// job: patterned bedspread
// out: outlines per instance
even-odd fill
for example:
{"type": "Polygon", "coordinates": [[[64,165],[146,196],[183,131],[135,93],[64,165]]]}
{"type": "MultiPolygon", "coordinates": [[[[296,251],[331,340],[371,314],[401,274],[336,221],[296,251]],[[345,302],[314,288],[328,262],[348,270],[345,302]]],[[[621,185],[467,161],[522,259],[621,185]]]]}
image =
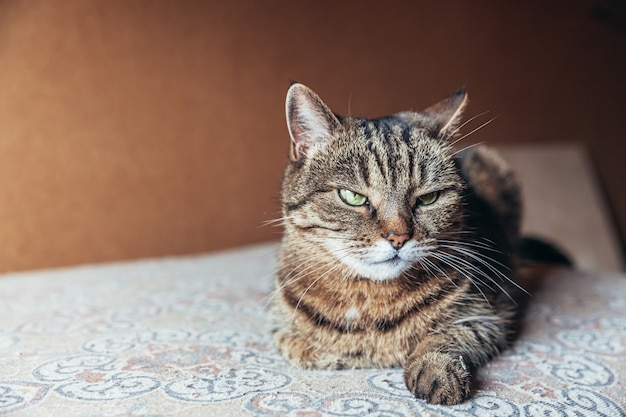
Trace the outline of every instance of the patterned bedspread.
{"type": "Polygon", "coordinates": [[[289,367],[272,346],[265,308],[271,296],[276,245],[264,245],[208,256],[147,260],[6,275],[0,278],[0,416],[291,416],[295,417],[340,416],[626,416],[626,275],[561,271],[550,277],[531,302],[522,335],[514,346],[480,372],[472,400],[454,407],[435,407],[414,399],[404,387],[401,369],[329,371],[303,371],[289,367]]]}

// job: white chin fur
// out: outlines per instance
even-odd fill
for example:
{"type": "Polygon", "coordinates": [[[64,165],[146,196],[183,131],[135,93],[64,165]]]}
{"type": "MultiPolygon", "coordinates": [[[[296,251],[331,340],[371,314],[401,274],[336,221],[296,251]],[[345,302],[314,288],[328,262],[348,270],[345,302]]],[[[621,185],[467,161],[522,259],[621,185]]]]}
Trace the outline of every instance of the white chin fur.
{"type": "MultiPolygon", "coordinates": [[[[389,242],[385,240],[381,240],[369,248],[367,252],[360,256],[339,256],[340,261],[351,269],[361,277],[377,281],[382,281],[394,279],[399,277],[411,268],[417,260],[424,256],[424,252],[415,241],[410,241],[398,251],[394,250],[389,242]]],[[[335,247],[329,248],[332,253],[345,253],[345,249],[335,247]]]]}

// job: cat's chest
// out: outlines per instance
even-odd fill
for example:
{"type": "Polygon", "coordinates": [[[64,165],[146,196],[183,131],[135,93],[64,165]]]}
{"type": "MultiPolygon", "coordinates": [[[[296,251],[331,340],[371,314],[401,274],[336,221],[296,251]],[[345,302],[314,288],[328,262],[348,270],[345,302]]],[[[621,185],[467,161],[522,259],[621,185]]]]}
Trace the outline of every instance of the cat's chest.
{"type": "Polygon", "coordinates": [[[434,301],[434,297],[440,297],[440,289],[438,285],[432,285],[425,284],[420,288],[406,288],[399,282],[375,282],[368,280],[353,280],[348,282],[344,281],[341,285],[326,284],[302,296],[300,305],[305,305],[319,323],[323,323],[340,331],[352,332],[360,330],[367,331],[371,330],[390,331],[410,321],[417,323],[425,323],[430,320],[430,308],[434,301]]]}

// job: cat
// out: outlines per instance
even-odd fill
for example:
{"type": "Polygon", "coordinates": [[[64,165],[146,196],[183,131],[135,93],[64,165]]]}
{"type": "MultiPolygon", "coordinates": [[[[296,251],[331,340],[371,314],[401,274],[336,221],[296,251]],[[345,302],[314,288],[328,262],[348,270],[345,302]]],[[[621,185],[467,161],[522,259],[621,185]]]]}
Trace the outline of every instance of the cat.
{"type": "Polygon", "coordinates": [[[421,112],[404,112],[376,119],[345,117],[334,114],[312,89],[294,82],[286,95],[286,116],[291,145],[281,193],[283,237],[279,251],[279,268],[276,279],[276,293],[271,306],[273,339],[278,349],[291,364],[305,369],[381,368],[403,366],[406,385],[415,397],[433,404],[459,404],[469,397],[473,373],[511,343],[521,314],[518,301],[525,293],[516,282],[519,260],[521,205],[520,187],[511,169],[493,149],[480,145],[458,153],[453,146],[468,99],[464,88],[421,112]]]}

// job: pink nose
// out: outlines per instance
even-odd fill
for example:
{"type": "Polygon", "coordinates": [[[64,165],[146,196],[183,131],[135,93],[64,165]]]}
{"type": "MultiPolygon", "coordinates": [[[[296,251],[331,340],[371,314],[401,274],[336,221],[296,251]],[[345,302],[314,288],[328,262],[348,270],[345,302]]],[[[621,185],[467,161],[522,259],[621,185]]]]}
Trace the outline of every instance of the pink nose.
{"type": "Polygon", "coordinates": [[[390,242],[395,249],[399,249],[403,246],[405,242],[411,238],[410,233],[406,232],[399,234],[393,231],[389,232],[385,235],[386,239],[390,242]]]}

